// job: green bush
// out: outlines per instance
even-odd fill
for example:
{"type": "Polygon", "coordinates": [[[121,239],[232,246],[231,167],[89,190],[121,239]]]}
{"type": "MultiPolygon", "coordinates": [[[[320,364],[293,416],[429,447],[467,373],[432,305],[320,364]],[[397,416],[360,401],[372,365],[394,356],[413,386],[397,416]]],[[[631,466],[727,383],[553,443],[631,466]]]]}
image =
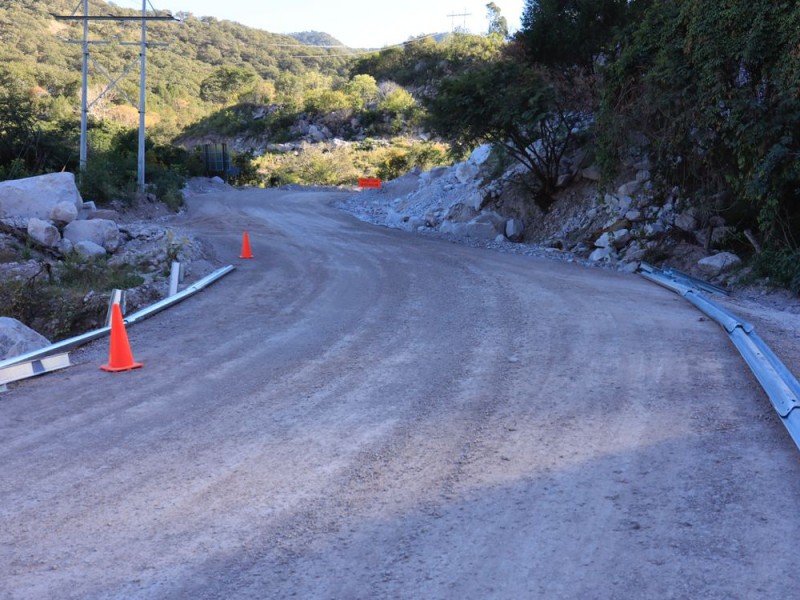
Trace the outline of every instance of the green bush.
{"type": "MultiPolygon", "coordinates": [[[[138,131],[104,125],[92,130],[90,138],[90,150],[85,171],[79,174],[79,189],[84,198],[101,204],[116,200],[131,202],[136,197],[138,181],[138,131]]],[[[177,146],[156,144],[147,137],[145,144],[145,182],[151,192],[173,210],[177,210],[183,204],[183,197],[181,193],[187,174],[197,172],[197,157],[177,146]]]]}
{"type": "Polygon", "coordinates": [[[767,277],[774,285],[788,289],[794,293],[800,295],[800,249],[773,248],[763,252],[755,257],[753,261],[753,274],[759,277],[767,277]]]}
{"type": "Polygon", "coordinates": [[[287,184],[318,185],[354,185],[359,177],[376,176],[385,180],[391,180],[417,167],[429,169],[449,162],[448,147],[442,143],[426,142],[397,138],[390,145],[385,142],[381,143],[368,139],[350,146],[337,146],[321,144],[303,146],[302,151],[295,152],[266,154],[251,161],[257,171],[259,182],[269,187],[287,184]]]}
{"type": "Polygon", "coordinates": [[[268,154],[261,157],[257,162],[259,176],[269,185],[301,184],[308,185],[353,185],[359,175],[355,167],[351,150],[346,147],[337,148],[333,146],[304,144],[297,153],[268,154]]]}
{"type": "Polygon", "coordinates": [[[800,239],[800,166],[800,55],[797,51],[797,32],[800,27],[800,4],[786,0],[694,0],[685,2],[656,2],[649,4],[618,44],[618,51],[604,74],[603,109],[599,119],[600,155],[608,168],[619,163],[621,149],[630,148],[633,139],[643,140],[652,160],[655,174],[668,185],[680,185],[688,196],[707,199],[730,198],[729,207],[706,202],[705,210],[747,210],[740,227],[758,227],[764,243],[791,247],[792,240],[800,239]]]}

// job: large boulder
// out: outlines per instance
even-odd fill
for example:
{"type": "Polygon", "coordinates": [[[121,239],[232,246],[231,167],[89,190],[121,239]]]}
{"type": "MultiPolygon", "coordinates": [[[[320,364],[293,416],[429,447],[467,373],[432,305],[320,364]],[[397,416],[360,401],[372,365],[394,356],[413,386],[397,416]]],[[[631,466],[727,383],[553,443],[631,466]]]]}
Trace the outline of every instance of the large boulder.
{"type": "Polygon", "coordinates": [[[0,317],[0,360],[15,357],[50,345],[50,341],[46,338],[26,326],[18,320],[8,317],[0,317]]]}
{"type": "Polygon", "coordinates": [[[479,171],[478,166],[468,161],[459,163],[455,166],[455,175],[458,181],[462,184],[466,184],[471,182],[477,178],[479,171]]]}
{"type": "Polygon", "coordinates": [[[106,255],[106,248],[88,240],[83,240],[74,244],[74,251],[79,255],[85,258],[94,258],[101,257],[106,255]]]}
{"type": "Polygon", "coordinates": [[[471,221],[467,223],[455,223],[450,221],[446,221],[441,224],[440,229],[442,233],[453,235],[457,238],[466,239],[466,238],[484,241],[493,241],[497,238],[498,232],[495,226],[490,222],[479,222],[471,221]]]}
{"type": "Polygon", "coordinates": [[[74,221],[65,227],[63,233],[63,237],[74,243],[77,247],[78,242],[88,241],[92,242],[110,252],[114,252],[121,246],[121,240],[119,230],[117,224],[112,221],[104,219],[93,219],[91,220],[84,220],[74,221]]]}
{"type": "Polygon", "coordinates": [[[60,242],[61,236],[57,228],[50,222],[35,217],[28,220],[27,232],[30,237],[34,240],[45,246],[54,247],[60,242]]]}
{"type": "Polygon", "coordinates": [[[699,228],[700,224],[699,214],[697,210],[693,208],[690,208],[675,217],[674,225],[680,229],[689,232],[695,231],[699,228]]]}
{"type": "Polygon", "coordinates": [[[506,221],[504,232],[506,237],[513,242],[519,242],[523,241],[524,235],[524,222],[519,219],[513,218],[506,221]]]}
{"type": "Polygon", "coordinates": [[[484,144],[480,146],[473,150],[468,160],[472,163],[479,166],[482,165],[490,158],[493,148],[491,144],[484,144]]]}
{"type": "Polygon", "coordinates": [[[720,253],[698,260],[698,267],[705,273],[710,276],[716,276],[742,263],[741,259],[735,254],[728,252],[720,252],[720,253]]]}
{"type": "Polygon", "coordinates": [[[44,220],[52,220],[60,222],[66,222],[77,217],[79,211],[83,203],[72,173],[61,172],[23,179],[0,182],[0,218],[29,218],[34,217],[44,220]]]}
{"type": "Polygon", "coordinates": [[[67,201],[61,201],[55,206],[51,212],[50,217],[54,222],[64,225],[69,223],[77,219],[79,214],[79,210],[74,203],[67,201]]]}

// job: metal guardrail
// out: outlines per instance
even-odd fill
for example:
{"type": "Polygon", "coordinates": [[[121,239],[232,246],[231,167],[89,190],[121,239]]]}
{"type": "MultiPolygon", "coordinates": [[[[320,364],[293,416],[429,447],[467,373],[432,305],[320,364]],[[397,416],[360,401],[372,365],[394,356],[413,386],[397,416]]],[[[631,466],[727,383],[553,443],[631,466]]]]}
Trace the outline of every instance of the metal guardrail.
{"type": "MultiPolygon", "coordinates": [[[[234,270],[235,266],[229,265],[215,271],[178,293],[130,315],[124,319],[125,325],[130,325],[149,317],[177,303],[198,292],[234,270]]],[[[111,327],[103,327],[93,331],[61,341],[46,347],[0,361],[0,370],[20,363],[41,359],[49,355],[66,351],[80,346],[110,333],[111,327]]]]}
{"type": "MultiPolygon", "coordinates": [[[[742,320],[724,308],[716,304],[701,294],[693,285],[694,278],[688,279],[683,276],[642,263],[640,275],[682,296],[716,322],[725,330],[762,387],[796,445],[800,450],[800,409],[800,383],[783,363],[756,333],[752,324],[742,320]]],[[[706,283],[703,289],[711,291],[716,287],[706,283]]]]}

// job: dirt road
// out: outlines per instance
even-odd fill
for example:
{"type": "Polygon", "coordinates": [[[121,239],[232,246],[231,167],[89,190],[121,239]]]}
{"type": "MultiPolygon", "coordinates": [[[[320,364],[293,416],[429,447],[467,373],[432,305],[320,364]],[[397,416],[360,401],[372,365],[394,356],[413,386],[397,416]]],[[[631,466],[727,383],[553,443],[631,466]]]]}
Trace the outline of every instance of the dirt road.
{"type": "Polygon", "coordinates": [[[18,384],[0,399],[0,599],[308,599],[735,598],[786,599],[798,596],[800,465],[796,449],[727,337],[680,298],[640,278],[549,261],[492,253],[369,226],[327,206],[331,194],[251,190],[199,197],[191,202],[185,223],[212,243],[221,260],[239,265],[233,274],[189,300],[127,330],[135,358],[146,367],[119,375],[99,371],[109,352],[104,340],[73,354],[74,368],[18,384]],[[238,260],[242,230],[248,229],[255,260],[238,260]]]}

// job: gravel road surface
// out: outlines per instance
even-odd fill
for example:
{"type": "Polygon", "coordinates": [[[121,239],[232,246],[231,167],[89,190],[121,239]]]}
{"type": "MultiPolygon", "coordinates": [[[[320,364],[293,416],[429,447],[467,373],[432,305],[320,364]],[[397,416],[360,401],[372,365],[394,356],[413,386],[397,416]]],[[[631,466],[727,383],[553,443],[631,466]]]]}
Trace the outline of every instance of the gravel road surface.
{"type": "Polygon", "coordinates": [[[539,259],[490,252],[367,225],[329,207],[336,193],[245,190],[194,197],[182,223],[212,244],[221,262],[237,264],[236,272],[179,305],[128,329],[133,355],[145,368],[113,375],[99,370],[109,355],[105,339],[72,354],[73,368],[16,384],[0,398],[0,599],[472,599],[797,598],[800,590],[800,516],[800,465],[797,449],[725,334],[676,295],[634,276],[539,259]],[[248,230],[255,259],[238,260],[243,230],[248,230]]]}

